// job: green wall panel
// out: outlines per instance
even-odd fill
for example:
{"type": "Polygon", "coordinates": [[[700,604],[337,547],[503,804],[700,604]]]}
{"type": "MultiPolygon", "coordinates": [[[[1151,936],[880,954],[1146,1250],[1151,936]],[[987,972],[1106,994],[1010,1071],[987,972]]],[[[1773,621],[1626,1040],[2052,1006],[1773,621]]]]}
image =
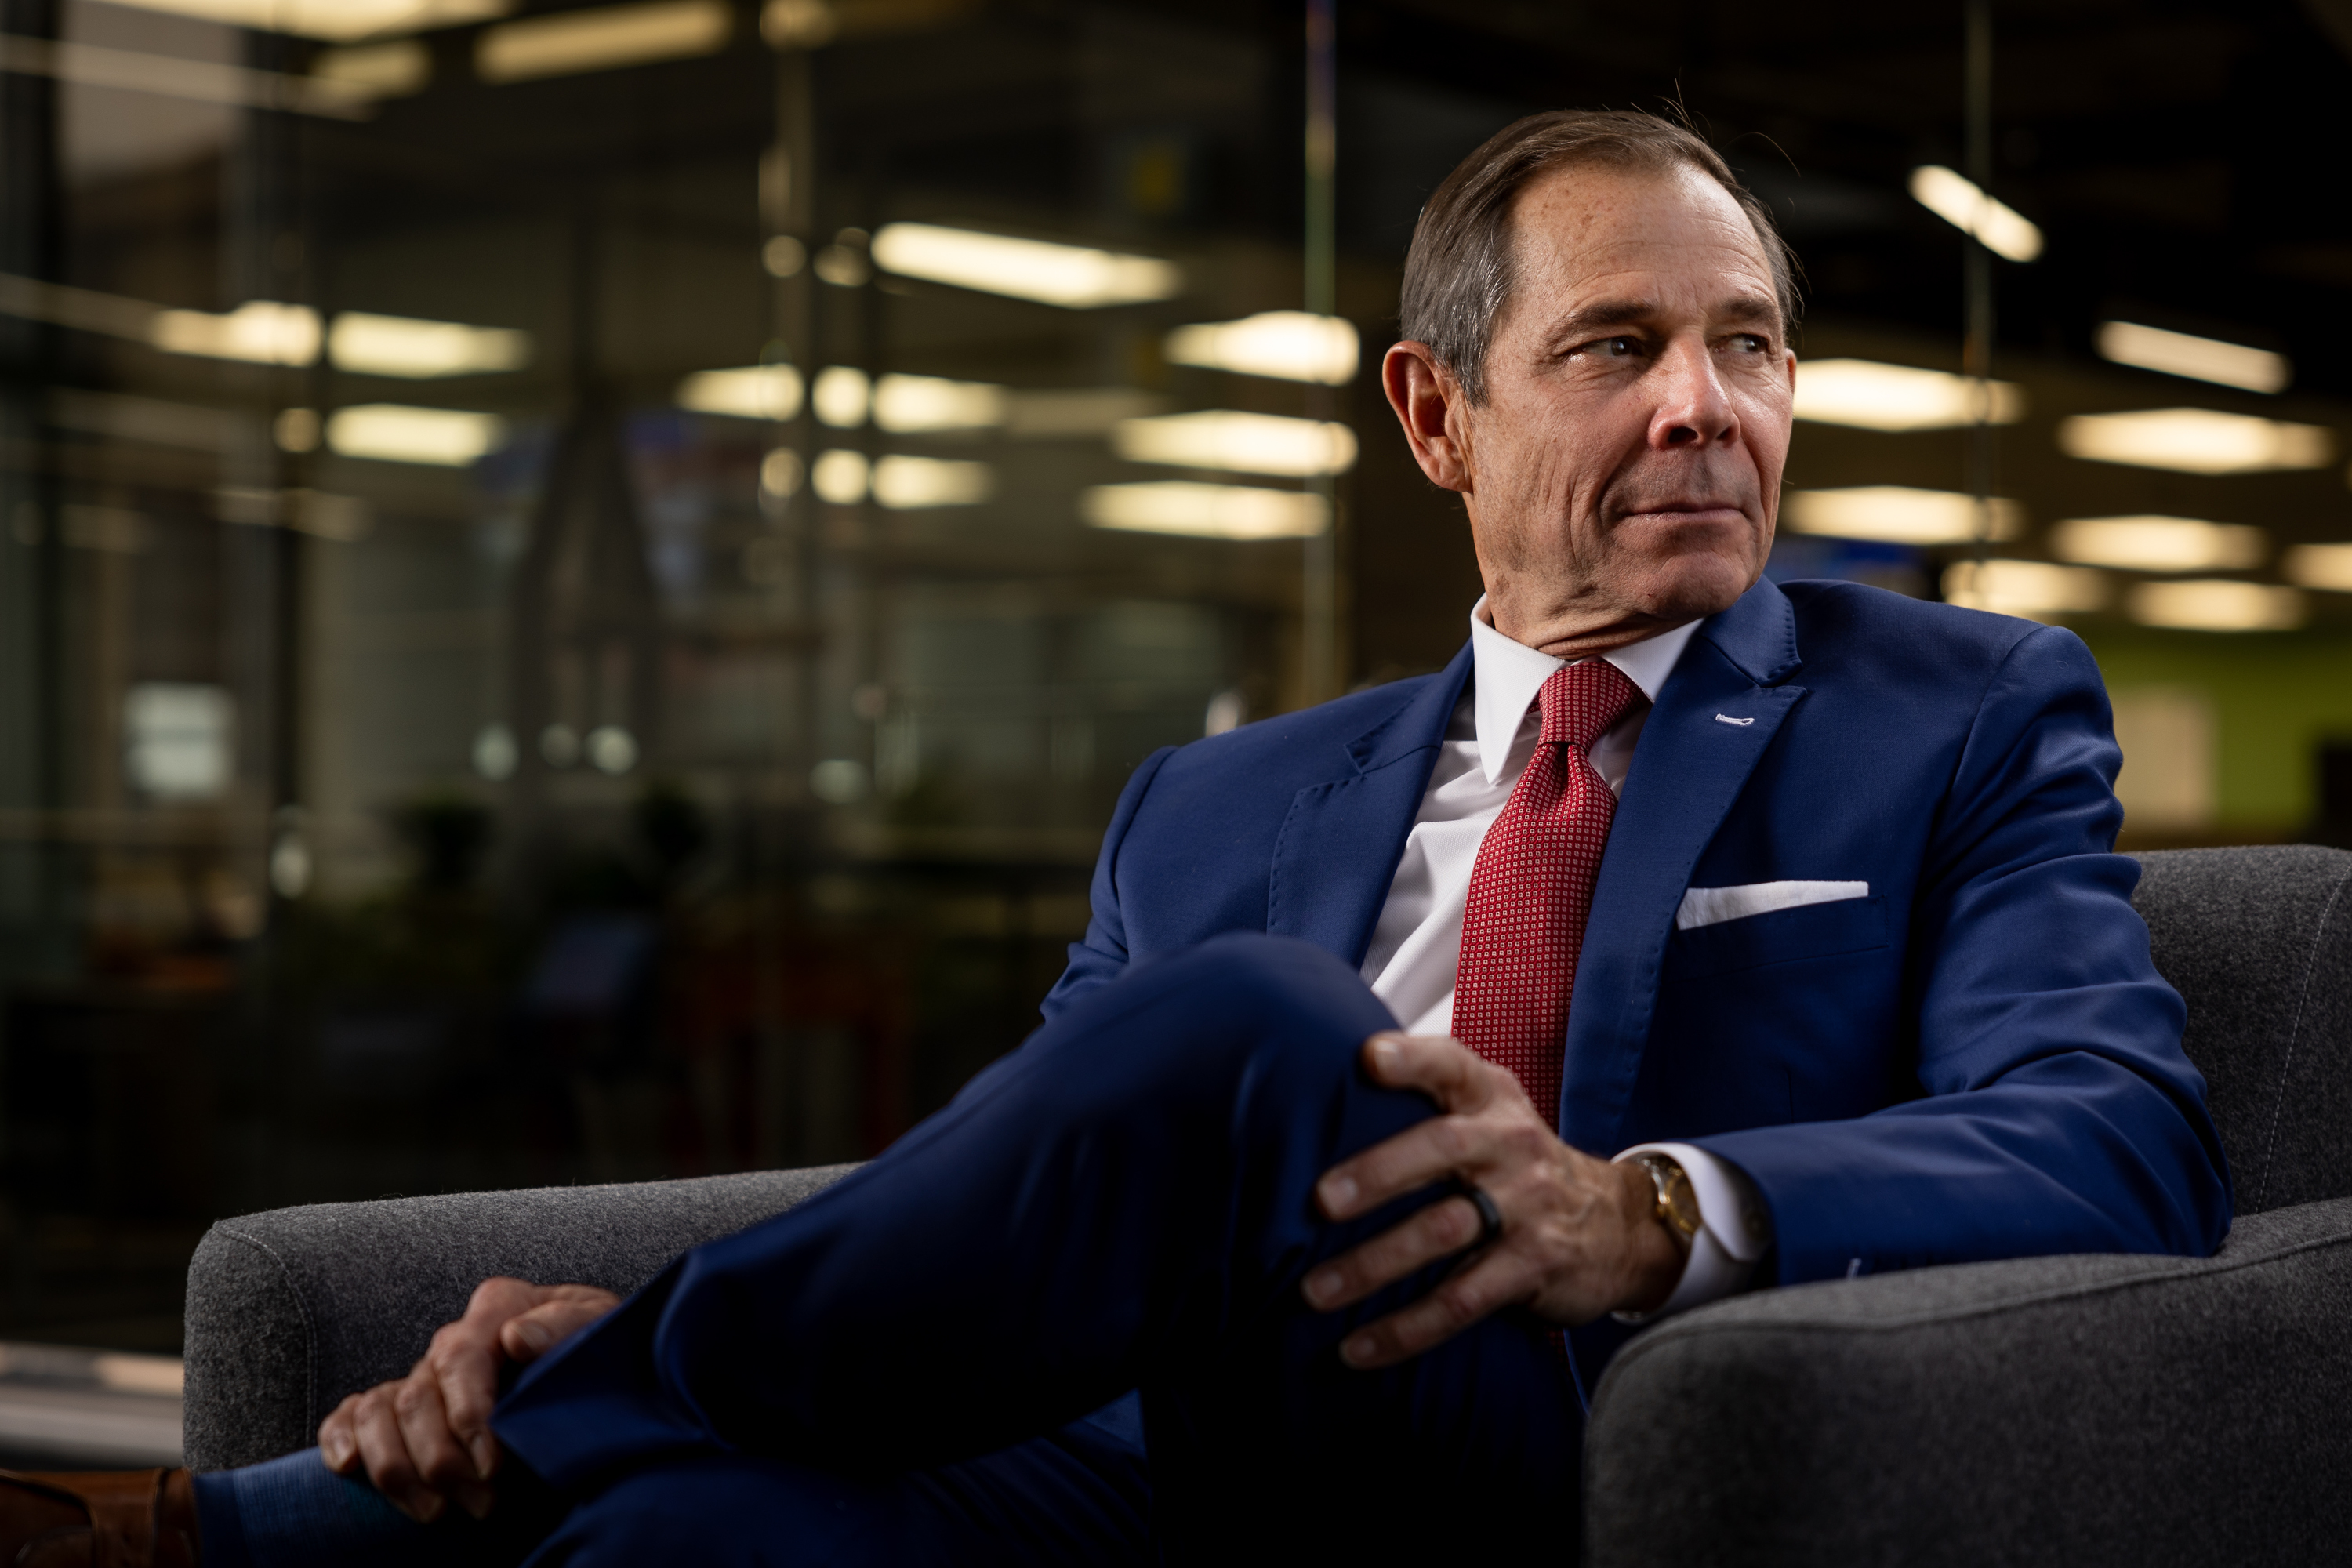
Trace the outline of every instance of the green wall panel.
{"type": "Polygon", "coordinates": [[[2352,637],[2338,633],[2216,634],[2099,626],[2078,629],[2098,660],[2111,692],[2148,685],[2195,689],[2210,694],[2217,719],[2218,826],[2251,833],[2293,833],[2315,814],[2315,747],[2323,737],[2352,737],[2352,637]]]}

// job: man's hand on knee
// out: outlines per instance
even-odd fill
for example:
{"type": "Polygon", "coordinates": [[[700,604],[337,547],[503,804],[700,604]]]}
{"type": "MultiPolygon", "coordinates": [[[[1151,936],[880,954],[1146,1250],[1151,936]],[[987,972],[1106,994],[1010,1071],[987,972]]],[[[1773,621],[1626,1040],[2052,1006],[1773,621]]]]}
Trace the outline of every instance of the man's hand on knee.
{"type": "Polygon", "coordinates": [[[330,1469],[347,1476],[363,1465],[369,1479],[399,1509],[423,1522],[437,1519],[451,1498],[477,1519],[488,1513],[499,1450],[488,1426],[504,1363],[529,1363],[615,1309],[620,1299],[609,1291],[581,1285],[537,1286],[514,1279],[492,1278],[477,1288],[462,1318],[437,1330],[426,1353],[405,1377],[347,1397],[320,1425],[318,1445],[330,1469]]]}
{"type": "MultiPolygon", "coordinates": [[[[1341,1345],[1342,1359],[1361,1369],[1386,1366],[1421,1353],[1504,1307],[1523,1304],[1552,1321],[1574,1325],[1612,1310],[1653,1307],[1670,1293],[1681,1268],[1681,1253],[1654,1217],[1654,1187],[1639,1167],[1612,1165],[1570,1148],[1541,1121],[1515,1077],[1450,1038],[1383,1033],[1366,1040],[1361,1056],[1368,1074],[1385,1087],[1417,1089],[1435,1100],[1442,1113],[1332,1168],[1318,1182],[1317,1199],[1328,1218],[1347,1220],[1451,1175],[1486,1192],[1502,1218],[1501,1234],[1421,1300],[1350,1333],[1341,1345]]],[[[1394,1281],[1472,1246],[1481,1234],[1482,1218],[1471,1199],[1456,1195],[1424,1207],[1396,1226],[1308,1272],[1301,1286],[1309,1305],[1328,1311],[1352,1305],[1394,1281]]]]}

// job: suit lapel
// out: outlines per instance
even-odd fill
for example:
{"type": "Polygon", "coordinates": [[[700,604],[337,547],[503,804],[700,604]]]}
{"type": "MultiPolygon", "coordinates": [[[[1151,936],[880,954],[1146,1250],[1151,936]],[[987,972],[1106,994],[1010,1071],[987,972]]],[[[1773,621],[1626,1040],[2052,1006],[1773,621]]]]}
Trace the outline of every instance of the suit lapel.
{"type": "Polygon", "coordinates": [[[1267,931],[1311,942],[1353,964],[1360,963],[1424,793],[1439,748],[1473,664],[1467,644],[1444,670],[1381,724],[1353,740],[1337,758],[1338,776],[1297,792],[1277,837],[1269,879],[1267,931]]]}
{"type": "Polygon", "coordinates": [[[1560,1130],[1564,1142],[1604,1157],[1613,1152],[1654,1011],[1659,975],[1674,916],[1697,859],[1805,688],[1782,684],[1799,665],[1792,609],[1776,586],[1762,580],[1740,600],[1701,627],[1667,680],[1643,730],[1604,853],[1578,966],[1566,1047],[1560,1130]]]}

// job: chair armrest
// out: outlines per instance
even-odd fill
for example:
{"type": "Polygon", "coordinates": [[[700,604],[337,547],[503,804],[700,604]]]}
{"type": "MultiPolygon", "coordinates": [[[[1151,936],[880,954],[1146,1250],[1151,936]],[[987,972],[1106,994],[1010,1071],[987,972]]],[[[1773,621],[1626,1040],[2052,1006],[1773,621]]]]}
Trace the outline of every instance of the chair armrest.
{"type": "Polygon", "coordinates": [[[2212,1259],[2130,1256],[2058,1257],[1931,1269],[1756,1293],[1673,1319],[1626,1346],[1603,1378],[1592,1405],[1585,1458],[1587,1562],[1594,1568],[1750,1562],[2055,1564],[2321,1560],[2352,1537],[2352,1199],[2334,1199],[2242,1217],[2212,1259]]]}
{"type": "Polygon", "coordinates": [[[780,1213],[855,1168],[840,1165],[659,1183],[460,1194],[288,1208],[217,1222],[202,1240],[190,1264],[185,1317],[184,1450],[188,1466],[203,1471],[250,1463],[310,1446],[320,1420],[347,1394],[406,1373],[439,1326],[460,1316],[475,1286],[493,1274],[633,1291],[681,1252],[780,1213]]]}

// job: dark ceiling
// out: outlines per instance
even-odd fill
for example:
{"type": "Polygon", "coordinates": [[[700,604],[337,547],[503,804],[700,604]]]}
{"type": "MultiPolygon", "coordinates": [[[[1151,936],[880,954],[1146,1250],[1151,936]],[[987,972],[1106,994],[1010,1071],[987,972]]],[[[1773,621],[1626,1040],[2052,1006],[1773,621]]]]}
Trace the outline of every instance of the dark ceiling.
{"type": "MultiPolygon", "coordinates": [[[[1960,236],[1903,194],[1913,166],[1962,162],[1962,0],[1899,6],[1844,0],[1754,5],[1718,0],[1339,0],[1341,244],[1360,264],[1396,266],[1425,194],[1462,153],[1518,112],[1555,106],[1683,106],[1771,202],[1802,258],[1814,314],[1958,334],[1962,300],[1960,236]]],[[[2000,340],[2011,346],[2085,352],[2095,323],[2114,314],[2285,350],[2302,391],[2352,395],[2352,162],[2342,155],[2341,111],[2352,96],[2352,0],[2007,0],[1994,5],[1996,194],[2042,226],[2050,244],[2040,261],[1997,266],[2000,340]]],[[[1296,242],[1303,26],[1300,0],[840,0],[845,8],[925,13],[924,23],[841,40],[817,77],[835,180],[867,191],[829,221],[861,224],[889,187],[999,193],[1014,207],[1074,214],[1093,208],[1106,147],[1138,126],[1170,125],[1202,143],[1203,199],[1180,226],[1296,242]]],[[[636,72],[624,91],[593,77],[485,90],[457,71],[420,100],[393,104],[373,130],[314,129],[314,152],[346,175],[315,190],[358,226],[399,219],[394,186],[440,212],[610,179],[616,165],[755,145],[768,119],[771,68],[745,0],[738,41],[723,57],[636,72]]],[[[471,31],[454,28],[436,47],[455,67],[471,31]]],[[[523,11],[572,10],[582,0],[537,0],[523,11]]]]}
{"type": "MultiPolygon", "coordinates": [[[[2037,263],[1997,266],[2001,341],[2013,345],[2085,350],[2095,322],[2115,314],[2286,350],[2303,390],[2352,394],[2352,166],[2344,154],[2343,109],[2352,99],[2352,7],[2338,0],[2039,0],[1994,5],[1996,195],[2042,225],[2050,244],[2037,263]]],[[[1962,297],[1959,235],[1903,195],[1907,171],[1922,163],[1961,163],[1963,6],[1956,0],[1921,5],[1664,0],[1641,6],[1483,0],[1341,0],[1342,103],[1354,97],[1352,187],[1370,199],[1342,219],[1360,245],[1394,243],[1398,204],[1470,125],[1518,109],[1683,104],[1773,204],[1804,260],[1813,310],[1958,333],[1962,297]],[[1391,180],[1360,163],[1363,151],[1417,145],[1419,165],[1391,180]]],[[[1287,8],[1267,7],[1260,25],[1274,26],[1287,8]]]]}

